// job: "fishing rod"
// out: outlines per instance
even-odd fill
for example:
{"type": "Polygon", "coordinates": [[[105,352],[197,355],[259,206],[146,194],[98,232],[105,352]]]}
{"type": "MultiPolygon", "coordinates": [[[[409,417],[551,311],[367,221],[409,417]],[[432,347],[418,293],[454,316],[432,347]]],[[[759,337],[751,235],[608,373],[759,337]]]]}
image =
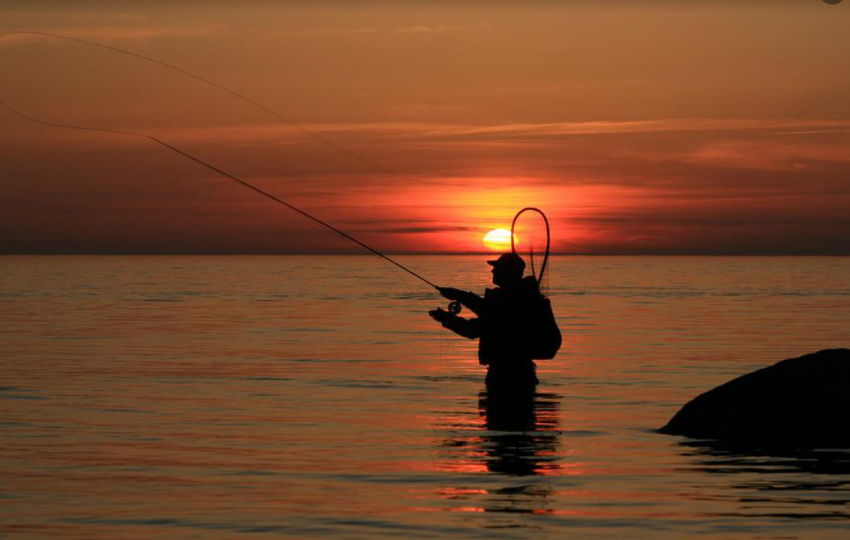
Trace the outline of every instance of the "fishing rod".
{"type": "Polygon", "coordinates": [[[434,185],[440,185],[439,183],[415,178],[399,173],[348,149],[289,119],[272,109],[219,83],[171,63],[152,57],[117,47],[79,38],[41,31],[21,30],[0,32],[0,39],[4,36],[37,36],[46,37],[73,42],[99,48],[146,61],[174,71],[213,87],[229,95],[245,102],[274,117],[280,121],[298,130],[321,143],[360,162],[386,174],[404,180],[419,183],[434,185]]]}
{"type": "Polygon", "coordinates": [[[193,161],[211,170],[220,175],[254,191],[272,200],[331,230],[408,273],[432,287],[439,290],[438,286],[412,270],[345,232],[309,213],[232,174],[225,171],[201,159],[154,136],[144,133],[122,130],[50,122],[37,119],[19,111],[0,99],[0,105],[22,119],[38,124],[50,127],[106,133],[144,138],[154,142],[175,153],[193,161]]]}

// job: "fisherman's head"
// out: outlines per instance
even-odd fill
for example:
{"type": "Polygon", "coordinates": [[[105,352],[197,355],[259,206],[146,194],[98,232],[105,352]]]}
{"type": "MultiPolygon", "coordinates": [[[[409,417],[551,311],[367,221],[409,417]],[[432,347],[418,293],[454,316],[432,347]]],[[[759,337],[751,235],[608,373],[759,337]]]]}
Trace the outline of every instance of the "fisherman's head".
{"type": "Polygon", "coordinates": [[[522,279],[526,264],[521,257],[514,253],[506,253],[501,255],[498,259],[486,261],[492,266],[493,283],[498,286],[509,286],[518,282],[522,279]]]}

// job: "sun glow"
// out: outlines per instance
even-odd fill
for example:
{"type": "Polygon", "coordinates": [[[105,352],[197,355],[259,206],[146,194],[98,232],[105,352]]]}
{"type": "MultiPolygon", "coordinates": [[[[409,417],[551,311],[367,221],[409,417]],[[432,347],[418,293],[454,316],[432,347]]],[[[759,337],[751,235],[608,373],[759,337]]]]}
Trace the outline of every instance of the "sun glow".
{"type": "Polygon", "coordinates": [[[484,236],[483,241],[484,245],[489,249],[493,251],[500,251],[498,252],[510,251],[511,247],[511,231],[504,229],[493,229],[484,236]]]}

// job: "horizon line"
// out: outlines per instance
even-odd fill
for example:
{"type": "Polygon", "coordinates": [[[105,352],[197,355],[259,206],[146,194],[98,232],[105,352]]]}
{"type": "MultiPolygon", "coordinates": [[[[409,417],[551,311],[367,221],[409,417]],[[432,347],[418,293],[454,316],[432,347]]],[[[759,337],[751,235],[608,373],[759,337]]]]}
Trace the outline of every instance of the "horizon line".
{"type": "MultiPolygon", "coordinates": [[[[363,256],[381,258],[372,253],[330,252],[283,252],[279,253],[267,252],[144,252],[133,251],[121,252],[103,252],[91,251],[69,252],[25,252],[0,252],[0,257],[9,256],[189,256],[363,256]]],[[[630,256],[687,257],[850,257],[850,252],[827,253],[752,253],[730,252],[670,252],[554,252],[548,255],[553,256],[594,257],[626,257],[630,256]]],[[[471,252],[385,252],[385,256],[497,256],[503,252],[469,251],[471,252]]]]}

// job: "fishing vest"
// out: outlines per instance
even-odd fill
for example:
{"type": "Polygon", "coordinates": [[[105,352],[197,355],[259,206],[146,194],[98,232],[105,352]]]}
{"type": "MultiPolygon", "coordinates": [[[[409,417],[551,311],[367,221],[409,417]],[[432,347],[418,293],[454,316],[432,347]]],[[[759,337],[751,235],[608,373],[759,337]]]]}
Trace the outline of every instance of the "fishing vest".
{"type": "Polygon", "coordinates": [[[540,293],[536,280],[532,277],[526,277],[514,288],[507,290],[500,288],[486,290],[480,316],[481,324],[481,333],[479,343],[479,359],[482,364],[494,364],[513,361],[553,359],[562,344],[562,337],[554,316],[550,300],[540,293]]]}

